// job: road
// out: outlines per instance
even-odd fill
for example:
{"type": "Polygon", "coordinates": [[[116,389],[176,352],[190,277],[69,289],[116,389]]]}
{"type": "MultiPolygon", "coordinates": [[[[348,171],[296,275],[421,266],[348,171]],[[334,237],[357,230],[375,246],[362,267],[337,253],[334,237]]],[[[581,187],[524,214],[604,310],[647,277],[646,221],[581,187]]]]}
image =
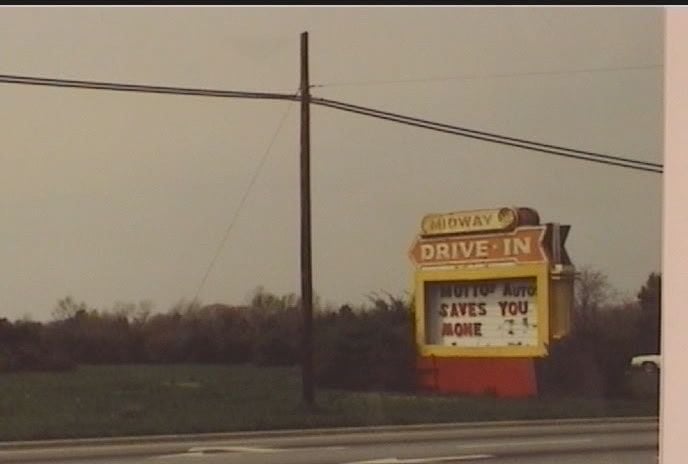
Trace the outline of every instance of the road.
{"type": "Polygon", "coordinates": [[[353,429],[214,435],[165,437],[113,440],[93,440],[69,442],[0,443],[0,463],[22,463],[83,464],[87,462],[97,464],[315,464],[426,464],[477,463],[494,464],[557,463],[611,464],[622,463],[645,464],[658,462],[658,424],[656,419],[605,421],[543,421],[523,423],[493,423],[353,429]]]}

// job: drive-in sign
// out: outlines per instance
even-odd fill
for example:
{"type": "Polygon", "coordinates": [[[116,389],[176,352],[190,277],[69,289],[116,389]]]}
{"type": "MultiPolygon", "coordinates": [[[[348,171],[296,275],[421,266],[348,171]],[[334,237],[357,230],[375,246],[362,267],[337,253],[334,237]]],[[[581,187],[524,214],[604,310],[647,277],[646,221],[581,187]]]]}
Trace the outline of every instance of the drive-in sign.
{"type": "Polygon", "coordinates": [[[414,264],[419,267],[439,266],[457,264],[509,262],[516,263],[544,263],[547,259],[543,246],[543,241],[546,229],[542,226],[517,229],[511,233],[494,234],[478,236],[458,236],[439,238],[431,238],[417,237],[412,246],[409,255],[414,264]]]}

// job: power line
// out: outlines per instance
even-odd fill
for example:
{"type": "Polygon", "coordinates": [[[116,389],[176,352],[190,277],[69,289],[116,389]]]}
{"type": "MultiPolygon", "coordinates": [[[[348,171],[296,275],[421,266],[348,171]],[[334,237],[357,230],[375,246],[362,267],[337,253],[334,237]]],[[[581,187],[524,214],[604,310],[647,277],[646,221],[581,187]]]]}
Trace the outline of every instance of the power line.
{"type": "Polygon", "coordinates": [[[101,90],[129,92],[183,95],[228,98],[295,100],[299,99],[296,95],[271,92],[256,92],[220,90],[203,88],[193,88],[170,86],[162,86],[91,81],[11,75],[0,75],[0,83],[70,88],[101,90]]]}
{"type": "MultiPolygon", "coordinates": [[[[311,97],[312,103],[340,110],[413,126],[494,143],[580,160],[658,173],[664,172],[662,164],[574,149],[496,134],[432,121],[323,98],[311,97]]],[[[214,89],[116,83],[11,75],[0,75],[0,83],[102,90],[131,92],[229,98],[275,99],[279,100],[300,101],[301,96],[291,93],[231,91],[214,89]]]]}
{"type": "Polygon", "coordinates": [[[639,66],[587,68],[566,70],[539,71],[517,72],[509,73],[481,74],[413,78],[392,80],[350,81],[333,82],[314,85],[315,88],[326,88],[352,86],[368,86],[394,84],[426,83],[484,79],[496,79],[514,77],[543,76],[606,72],[641,70],[663,69],[663,65],[637,65],[639,66]]]}
{"type": "Polygon", "coordinates": [[[524,139],[506,136],[488,132],[475,130],[459,126],[445,124],[431,121],[424,119],[412,117],[390,112],[328,99],[317,99],[317,100],[337,105],[341,110],[345,107],[380,114],[386,116],[403,119],[424,124],[430,124],[440,127],[498,139],[526,144],[549,149],[562,150],[583,155],[615,161],[627,162],[655,168],[661,168],[663,167],[660,163],[649,162],[616,156],[607,155],[599,153],[568,148],[562,146],[542,143],[524,139]]]}
{"type": "Polygon", "coordinates": [[[252,189],[260,174],[267,160],[269,154],[282,128],[293,105],[290,101],[276,129],[244,193],[241,198],[238,206],[228,226],[225,231],[224,235],[217,248],[214,255],[205,272],[192,301],[196,302],[223,248],[231,233],[252,189]]]}
{"type": "Polygon", "coordinates": [[[536,142],[484,132],[407,116],[327,99],[319,98],[312,98],[312,103],[336,109],[408,125],[499,144],[516,147],[558,156],[645,171],[657,173],[663,173],[663,165],[621,157],[577,150],[554,145],[543,144],[536,142]]]}
{"type": "Polygon", "coordinates": [[[506,141],[497,137],[487,137],[464,132],[459,129],[446,128],[429,122],[425,123],[419,122],[415,122],[411,119],[385,115],[384,112],[368,111],[347,106],[342,106],[330,101],[315,101],[314,99],[313,103],[332,108],[381,119],[436,131],[499,144],[521,148],[553,155],[603,164],[622,167],[650,172],[662,173],[662,168],[647,167],[637,164],[629,164],[636,161],[629,159],[630,163],[626,163],[611,161],[600,158],[582,156],[561,151],[542,148],[534,145],[506,141]]]}

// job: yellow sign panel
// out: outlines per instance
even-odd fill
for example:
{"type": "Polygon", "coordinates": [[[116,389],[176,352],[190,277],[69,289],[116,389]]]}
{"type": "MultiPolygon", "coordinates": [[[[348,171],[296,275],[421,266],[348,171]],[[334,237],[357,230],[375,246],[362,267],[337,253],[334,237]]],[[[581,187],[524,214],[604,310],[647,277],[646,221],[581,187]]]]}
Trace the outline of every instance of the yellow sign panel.
{"type": "Polygon", "coordinates": [[[420,270],[415,273],[415,306],[416,340],[422,356],[455,357],[546,357],[549,332],[549,265],[539,264],[511,266],[498,266],[479,269],[435,270],[420,270]]]}
{"type": "Polygon", "coordinates": [[[434,235],[459,234],[492,231],[503,231],[512,229],[517,225],[518,215],[516,211],[512,208],[501,208],[499,209],[491,209],[449,213],[443,214],[430,214],[425,216],[422,220],[421,226],[422,234],[427,236],[434,235]]]}

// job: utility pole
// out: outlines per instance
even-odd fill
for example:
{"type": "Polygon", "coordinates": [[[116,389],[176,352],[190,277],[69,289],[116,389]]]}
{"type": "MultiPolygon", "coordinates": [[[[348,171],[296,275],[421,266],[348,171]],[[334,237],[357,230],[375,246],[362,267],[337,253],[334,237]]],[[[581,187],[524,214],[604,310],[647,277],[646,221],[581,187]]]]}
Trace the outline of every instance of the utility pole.
{"type": "Polygon", "coordinates": [[[301,298],[303,322],[302,327],[302,395],[305,406],[311,409],[314,405],[313,333],[312,259],[311,234],[310,160],[310,90],[308,56],[308,32],[302,32],[301,37],[301,80],[300,84],[301,104],[301,127],[300,176],[301,220],[301,298]]]}

